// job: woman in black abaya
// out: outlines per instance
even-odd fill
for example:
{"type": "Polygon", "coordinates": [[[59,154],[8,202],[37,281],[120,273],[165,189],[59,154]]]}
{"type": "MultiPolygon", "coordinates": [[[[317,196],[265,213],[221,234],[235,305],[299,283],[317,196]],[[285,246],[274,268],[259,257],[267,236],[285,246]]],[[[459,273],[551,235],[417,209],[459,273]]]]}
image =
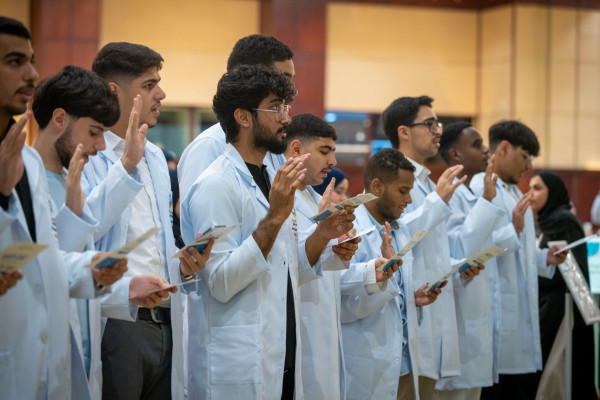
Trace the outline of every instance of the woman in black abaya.
{"type": "MultiPolygon", "coordinates": [[[[578,220],[570,211],[571,206],[569,196],[564,182],[557,174],[547,171],[542,171],[530,180],[530,188],[533,195],[531,205],[532,209],[537,215],[537,222],[540,234],[539,248],[548,248],[548,241],[564,240],[570,243],[585,236],[578,220]]],[[[572,399],[597,399],[594,382],[594,342],[592,326],[586,326],[583,318],[574,304],[573,352],[572,367],[572,399]]],[[[562,276],[558,269],[552,279],[538,278],[539,288],[539,310],[541,341],[543,365],[547,362],[550,351],[564,315],[565,295],[567,288],[562,276]]],[[[571,250],[586,280],[589,281],[586,244],[583,244],[571,250]]],[[[542,376],[540,371],[538,378],[542,376]]]]}

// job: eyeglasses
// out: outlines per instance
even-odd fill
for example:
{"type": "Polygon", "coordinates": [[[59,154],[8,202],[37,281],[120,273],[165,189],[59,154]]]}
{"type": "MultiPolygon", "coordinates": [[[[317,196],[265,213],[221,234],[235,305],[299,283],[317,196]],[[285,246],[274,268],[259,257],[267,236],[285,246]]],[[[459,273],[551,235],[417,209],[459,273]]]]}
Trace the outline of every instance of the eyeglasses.
{"type": "Polygon", "coordinates": [[[422,125],[427,126],[428,130],[429,129],[430,133],[434,134],[436,133],[438,128],[443,131],[443,123],[441,122],[437,119],[429,119],[422,122],[410,124],[405,126],[412,127],[422,125]]]}
{"type": "Polygon", "coordinates": [[[253,110],[257,111],[261,111],[272,112],[276,113],[276,117],[277,121],[280,121],[286,117],[289,117],[289,112],[291,108],[291,105],[287,104],[278,104],[280,105],[274,107],[271,109],[263,109],[253,108],[253,110]]]}

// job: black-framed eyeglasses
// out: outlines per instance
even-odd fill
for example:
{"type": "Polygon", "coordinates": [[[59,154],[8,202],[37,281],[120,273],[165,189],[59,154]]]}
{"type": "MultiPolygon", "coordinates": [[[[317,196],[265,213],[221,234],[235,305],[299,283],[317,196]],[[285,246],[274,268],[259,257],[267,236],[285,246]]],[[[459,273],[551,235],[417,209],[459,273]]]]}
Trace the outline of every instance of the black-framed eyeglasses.
{"type": "Polygon", "coordinates": [[[278,104],[280,105],[274,107],[271,109],[263,109],[253,108],[253,110],[258,111],[275,112],[277,121],[281,121],[283,119],[287,116],[289,116],[289,112],[291,108],[291,105],[287,104],[278,104]]]}
{"type": "Polygon", "coordinates": [[[443,130],[443,123],[438,120],[439,119],[429,119],[422,122],[410,124],[405,126],[412,127],[422,125],[427,126],[428,130],[429,129],[430,133],[434,134],[436,133],[438,129],[443,130]]]}

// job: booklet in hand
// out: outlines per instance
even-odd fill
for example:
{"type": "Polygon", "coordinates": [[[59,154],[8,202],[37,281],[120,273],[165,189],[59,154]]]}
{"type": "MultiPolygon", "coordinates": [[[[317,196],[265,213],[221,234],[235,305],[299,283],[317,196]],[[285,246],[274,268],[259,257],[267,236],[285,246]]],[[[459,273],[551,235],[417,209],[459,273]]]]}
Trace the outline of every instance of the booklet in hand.
{"type": "Polygon", "coordinates": [[[344,206],[352,206],[356,207],[373,200],[377,199],[378,197],[370,193],[364,193],[356,196],[333,205],[321,212],[310,218],[315,222],[319,222],[326,219],[335,213],[344,209],[344,206]]]}
{"type": "Polygon", "coordinates": [[[210,239],[214,238],[216,243],[220,242],[224,238],[234,229],[240,225],[238,224],[230,226],[218,225],[211,228],[193,241],[178,251],[172,258],[179,258],[183,256],[183,252],[192,247],[196,249],[201,254],[207,246],[210,239]]]}
{"type": "Polygon", "coordinates": [[[129,242],[119,249],[115,251],[108,254],[108,256],[100,260],[95,261],[85,267],[87,268],[95,268],[99,269],[102,268],[111,267],[115,263],[125,257],[132,251],[140,245],[158,231],[158,228],[152,228],[145,233],[129,242]]]}
{"type": "Polygon", "coordinates": [[[139,295],[128,298],[131,300],[134,299],[141,299],[153,293],[160,292],[158,291],[168,290],[175,287],[179,288],[187,284],[198,282],[203,280],[200,277],[199,279],[195,279],[164,287],[154,289],[139,295]]]}
{"type": "Polygon", "coordinates": [[[575,241],[564,247],[554,252],[553,255],[556,255],[562,252],[567,251],[571,249],[589,241],[598,237],[597,234],[592,234],[594,235],[591,235],[575,241]]]}
{"type": "Polygon", "coordinates": [[[361,237],[375,230],[375,226],[374,225],[356,234],[355,236],[351,237],[348,238],[336,244],[341,244],[355,239],[359,237],[361,237]]]}
{"type": "Polygon", "coordinates": [[[413,248],[429,231],[423,230],[418,230],[413,236],[408,243],[401,248],[396,254],[389,259],[387,263],[377,269],[379,270],[388,271],[386,270],[399,260],[413,248]]]}
{"type": "Polygon", "coordinates": [[[9,273],[17,271],[24,267],[31,260],[48,247],[47,245],[37,244],[38,243],[19,242],[11,245],[4,249],[0,254],[0,273],[9,273]]]}
{"type": "Polygon", "coordinates": [[[433,291],[438,287],[451,276],[455,273],[460,273],[464,272],[467,268],[481,264],[483,264],[493,258],[498,256],[504,252],[504,249],[496,245],[495,245],[475,255],[470,258],[456,264],[452,267],[450,271],[445,274],[442,277],[432,284],[430,284],[424,289],[427,291],[433,291]]]}

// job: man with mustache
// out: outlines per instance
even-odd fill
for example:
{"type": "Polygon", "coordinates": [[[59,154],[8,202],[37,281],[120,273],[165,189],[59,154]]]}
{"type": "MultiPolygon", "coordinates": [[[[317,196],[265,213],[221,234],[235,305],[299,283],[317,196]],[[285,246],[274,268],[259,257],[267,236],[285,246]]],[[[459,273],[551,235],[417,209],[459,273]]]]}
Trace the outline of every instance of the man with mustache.
{"type": "MultiPolygon", "coordinates": [[[[448,204],[455,190],[466,178],[454,182],[454,178],[460,173],[462,166],[456,166],[449,168],[441,175],[436,185],[429,177],[430,172],[424,165],[426,158],[436,156],[443,127],[432,108],[433,99],[427,96],[419,97],[402,97],[394,100],[382,114],[383,128],[393,147],[401,151],[415,167],[414,184],[410,194],[413,201],[402,215],[401,220],[413,235],[417,230],[428,230],[427,234],[412,250],[414,259],[413,268],[413,281],[416,286],[426,282],[433,282],[448,271],[451,265],[447,236],[446,223],[452,212],[448,204]]],[[[446,287],[447,296],[441,301],[423,309],[423,320],[419,327],[419,369],[411,372],[419,375],[419,391],[421,400],[428,400],[432,398],[436,380],[442,377],[460,375],[460,363],[458,351],[458,339],[452,281],[446,287]]],[[[477,272],[478,268],[473,268],[473,273],[477,272]]],[[[408,382],[412,382],[409,376],[408,382]]]]}
{"type": "Polygon", "coordinates": [[[187,296],[186,311],[189,336],[187,387],[189,399],[284,399],[303,398],[300,361],[299,318],[298,269],[311,269],[305,251],[299,251],[298,228],[292,212],[295,192],[306,174],[303,164],[307,155],[288,160],[275,172],[262,163],[267,153],[280,154],[286,149],[285,128],[290,123],[289,104],[297,93],[293,83],[277,71],[260,66],[242,65],[223,75],[219,82],[213,101],[213,108],[226,135],[227,149],[195,181],[182,204],[182,229],[185,242],[191,241],[197,232],[219,225],[236,227],[225,238],[214,246],[213,255],[202,272],[203,282],[197,295],[187,296]]]}
{"type": "MultiPolygon", "coordinates": [[[[496,244],[511,253],[521,245],[511,223],[503,220],[504,225],[500,225],[504,211],[490,202],[496,197],[496,182],[497,176],[493,176],[494,162],[478,131],[469,122],[456,122],[445,127],[440,142],[439,152],[448,166],[462,165],[463,169],[456,179],[466,176],[466,181],[457,188],[449,204],[453,212],[447,224],[450,253],[451,257],[458,260],[470,257],[496,244]],[[468,187],[474,175],[484,171],[484,191],[481,197],[475,196],[468,187]]],[[[482,387],[489,386],[498,381],[498,359],[500,319],[500,296],[499,281],[496,258],[488,261],[480,277],[470,280],[469,274],[453,276],[461,365],[461,376],[442,378],[436,384],[436,398],[462,400],[479,399],[482,387]]]]}
{"type": "MultiPolygon", "coordinates": [[[[33,144],[44,162],[50,193],[58,211],[55,217],[59,238],[59,247],[65,251],[94,250],[92,238],[98,224],[85,203],[80,183],[83,166],[98,151],[105,150],[104,131],[118,121],[120,114],[118,101],[107,84],[92,72],[73,66],[65,66],[61,72],[44,80],[36,88],[32,107],[39,129],[33,144]]],[[[76,341],[71,346],[83,362],[81,366],[85,382],[89,379],[89,393],[71,393],[75,397],[99,399],[101,395],[102,375],[100,358],[101,322],[100,299],[72,299],[71,316],[72,326],[81,328],[75,334],[76,341]]],[[[102,316],[122,319],[133,320],[130,314],[138,309],[135,305],[150,307],[159,304],[169,291],[174,292],[175,288],[146,295],[152,289],[169,286],[163,279],[152,275],[140,275],[119,280],[112,285],[103,301],[112,303],[116,307],[106,307],[102,316]],[[134,304],[130,304],[130,296],[134,304]]],[[[126,208],[128,203],[119,197],[110,205],[114,214],[126,208]]],[[[92,269],[92,275],[112,273],[113,268],[92,269]]],[[[124,262],[117,278],[122,276],[126,269],[124,262]]],[[[78,367],[75,363],[72,367],[74,378],[78,367]]],[[[75,362],[79,362],[79,358],[74,358],[75,362]]]]}
{"type": "MultiPolygon", "coordinates": [[[[257,34],[253,34],[238,40],[231,52],[227,62],[227,72],[240,65],[261,65],[272,68],[282,73],[289,79],[293,79],[295,75],[292,50],[285,44],[274,37],[257,34]]],[[[220,155],[224,152],[227,146],[225,138],[225,132],[219,122],[203,132],[187,146],[180,159],[178,166],[178,176],[180,184],[180,197],[183,202],[189,189],[199,175],[220,155]]]]}
{"type": "MultiPolygon", "coordinates": [[[[176,251],[171,224],[172,207],[169,174],[162,150],[146,140],[147,129],[156,125],[160,107],[165,95],[159,85],[163,59],[160,55],[146,46],[124,42],[114,42],[103,46],[94,59],[91,69],[106,82],[119,100],[120,117],[116,124],[104,133],[106,148],[90,158],[84,168],[82,184],[90,208],[100,223],[94,236],[96,248],[106,251],[114,251],[153,228],[159,229],[129,256],[127,276],[153,274],[175,284],[194,279],[197,272],[203,267],[210,254],[210,244],[201,255],[193,248],[177,261],[172,258],[176,251]],[[129,202],[125,210],[114,215],[111,209],[117,196],[129,202]],[[124,181],[128,183],[125,188],[117,191],[116,184],[124,181]]],[[[103,398],[114,399],[161,398],[183,398],[182,321],[181,296],[173,296],[158,307],[151,308],[139,307],[136,322],[108,318],[102,340],[103,398]]],[[[192,283],[189,290],[195,290],[198,286],[192,283]]]]}
{"type": "MultiPolygon", "coordinates": [[[[537,387],[536,371],[541,370],[542,364],[539,319],[538,290],[538,276],[551,278],[555,271],[554,266],[563,262],[567,254],[552,255],[559,247],[541,250],[537,248],[533,214],[530,208],[530,193],[523,195],[516,185],[522,177],[532,166],[532,158],[538,155],[540,147],[535,133],[523,123],[512,120],[498,122],[491,126],[489,132],[490,149],[494,155],[494,172],[498,177],[496,188],[497,193],[492,202],[503,211],[503,225],[512,222],[512,228],[519,237],[521,248],[516,251],[503,254],[497,258],[498,271],[500,282],[501,325],[499,347],[499,382],[482,390],[482,399],[531,399],[536,397],[537,387]]],[[[475,195],[483,195],[485,174],[481,173],[473,177],[470,186],[475,195]]],[[[502,228],[496,225],[494,235],[502,228]]]]}

